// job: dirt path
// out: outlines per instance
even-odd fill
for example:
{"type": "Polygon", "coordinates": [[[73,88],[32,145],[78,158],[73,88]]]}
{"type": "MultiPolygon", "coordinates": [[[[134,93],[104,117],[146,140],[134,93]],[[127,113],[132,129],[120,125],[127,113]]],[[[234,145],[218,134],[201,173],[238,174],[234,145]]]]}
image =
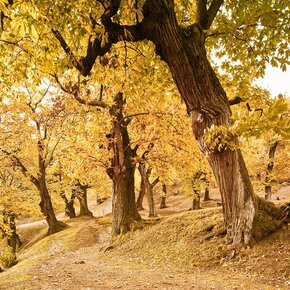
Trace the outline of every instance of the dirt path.
{"type": "Polygon", "coordinates": [[[0,289],[49,289],[53,290],[60,289],[64,290],[75,289],[95,289],[99,290],[104,289],[135,289],[198,289],[202,290],[209,289],[274,289],[265,285],[255,285],[255,281],[248,277],[233,273],[232,274],[216,272],[196,273],[185,273],[155,268],[150,269],[145,266],[123,261],[115,262],[105,261],[100,258],[99,249],[98,245],[59,255],[53,255],[48,259],[39,267],[35,268],[29,281],[16,285],[12,282],[6,285],[0,286],[0,289]]]}
{"type": "MultiPolygon", "coordinates": [[[[192,273],[189,268],[178,271],[167,265],[161,268],[156,266],[152,268],[142,263],[137,263],[133,260],[126,260],[120,257],[109,258],[104,251],[110,240],[110,228],[105,225],[97,226],[98,230],[98,243],[72,251],[69,249],[63,252],[63,240],[59,239],[53,239],[48,247],[42,257],[37,259],[37,265],[33,265],[26,269],[28,276],[20,284],[17,278],[23,270],[17,270],[17,266],[3,274],[5,275],[10,273],[11,279],[3,283],[0,282],[0,289],[35,289],[56,290],[60,289],[65,290],[78,289],[85,290],[94,289],[98,290],[107,289],[124,289],[128,290],[149,289],[197,289],[201,290],[216,289],[274,289],[257,280],[257,277],[250,277],[237,272],[221,271],[221,269],[199,272],[196,268],[192,273]]],[[[87,221],[82,230],[91,226],[95,221],[87,221]]]]}
{"type": "MultiPolygon", "coordinates": [[[[168,265],[150,267],[147,263],[116,256],[112,259],[113,250],[109,255],[103,251],[110,242],[110,227],[106,224],[98,224],[98,219],[72,221],[70,225],[73,230],[73,235],[61,236],[63,231],[47,242],[30,252],[23,255],[23,261],[0,275],[0,290],[20,289],[81,290],[123,289],[127,290],[150,289],[185,289],[195,289],[202,290],[215,289],[289,289],[286,283],[270,281],[270,277],[261,277],[247,273],[243,273],[238,269],[227,267],[221,265],[215,269],[201,270],[197,268],[179,270],[168,265]],[[280,286],[285,284],[284,288],[280,286]]],[[[36,226],[41,226],[44,221],[21,226],[22,230],[26,231],[30,227],[35,227],[33,232],[40,231],[36,226]]],[[[109,211],[109,203],[105,203],[100,209],[109,211]]]]}

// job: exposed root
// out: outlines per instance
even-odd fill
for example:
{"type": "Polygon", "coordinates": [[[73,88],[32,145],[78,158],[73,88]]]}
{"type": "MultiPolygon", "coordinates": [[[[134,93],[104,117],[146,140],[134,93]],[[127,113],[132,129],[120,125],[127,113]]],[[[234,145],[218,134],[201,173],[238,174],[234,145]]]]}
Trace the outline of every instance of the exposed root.
{"type": "Polygon", "coordinates": [[[254,241],[258,241],[276,231],[280,228],[287,222],[287,218],[289,213],[289,209],[287,210],[285,206],[279,208],[273,203],[256,196],[255,199],[255,205],[256,203],[255,210],[256,210],[253,225],[253,230],[252,230],[254,241]]]}

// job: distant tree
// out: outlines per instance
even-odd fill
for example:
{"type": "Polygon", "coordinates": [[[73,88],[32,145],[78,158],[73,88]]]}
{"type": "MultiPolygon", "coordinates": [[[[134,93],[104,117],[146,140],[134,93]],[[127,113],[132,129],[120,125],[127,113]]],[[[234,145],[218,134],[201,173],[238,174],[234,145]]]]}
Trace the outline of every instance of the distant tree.
{"type": "Polygon", "coordinates": [[[64,224],[58,221],[55,215],[50,195],[47,184],[47,169],[54,157],[54,152],[60,141],[61,137],[59,130],[60,130],[65,118],[61,104],[54,100],[50,100],[50,106],[43,107],[41,103],[47,102],[46,98],[49,91],[49,86],[45,88],[43,92],[37,90],[32,83],[32,88],[25,87],[23,91],[19,91],[14,94],[21,97],[22,102],[16,103],[10,98],[6,107],[7,110],[3,116],[3,121],[1,125],[1,129],[6,136],[9,136],[9,141],[1,146],[1,153],[3,157],[11,160],[12,166],[16,168],[35,186],[39,193],[40,197],[40,202],[39,204],[41,211],[45,217],[48,224],[48,234],[51,234],[63,228],[64,224]],[[35,89],[33,92],[29,90],[35,89]]]}
{"type": "Polygon", "coordinates": [[[163,183],[162,186],[162,193],[160,207],[159,207],[160,209],[167,208],[166,202],[167,192],[167,188],[165,183],[163,183]]]}

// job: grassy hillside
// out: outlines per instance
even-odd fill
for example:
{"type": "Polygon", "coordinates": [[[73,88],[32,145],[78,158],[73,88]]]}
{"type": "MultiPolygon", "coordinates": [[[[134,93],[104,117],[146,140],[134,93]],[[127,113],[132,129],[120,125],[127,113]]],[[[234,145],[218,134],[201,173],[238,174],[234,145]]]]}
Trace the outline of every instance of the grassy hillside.
{"type": "Polygon", "coordinates": [[[159,285],[158,289],[188,289],[190,278],[195,277],[198,289],[207,289],[208,283],[217,289],[241,289],[241,285],[250,289],[273,289],[277,286],[281,289],[288,289],[289,283],[289,233],[285,228],[258,244],[252,249],[243,250],[231,260],[233,253],[232,249],[226,245],[222,234],[222,217],[221,208],[215,208],[174,214],[158,219],[147,221],[144,228],[128,234],[111,242],[110,233],[110,215],[102,218],[86,219],[77,218],[69,222],[69,227],[63,231],[48,237],[43,237],[46,229],[39,227],[25,227],[20,231],[25,244],[19,255],[19,264],[0,274],[0,289],[57,289],[82,289],[78,281],[82,281],[82,287],[92,287],[92,289],[115,289],[120,283],[117,277],[126,276],[128,289],[140,278],[142,284],[159,285]],[[107,281],[97,287],[97,283],[102,283],[96,276],[96,268],[107,281]],[[155,280],[159,277],[169,277],[172,284],[169,288],[162,279],[155,280]],[[130,276],[135,271],[143,272],[144,278],[130,276]]]}

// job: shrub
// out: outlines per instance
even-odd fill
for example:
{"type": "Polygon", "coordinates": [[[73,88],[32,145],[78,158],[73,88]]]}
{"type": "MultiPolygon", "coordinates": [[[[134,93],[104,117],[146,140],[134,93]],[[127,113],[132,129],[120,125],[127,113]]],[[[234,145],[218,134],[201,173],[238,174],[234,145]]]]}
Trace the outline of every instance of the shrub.
{"type": "Polygon", "coordinates": [[[9,268],[16,264],[17,262],[16,258],[16,254],[14,253],[13,252],[11,247],[7,247],[2,251],[0,253],[0,264],[5,268],[9,268]]]}

